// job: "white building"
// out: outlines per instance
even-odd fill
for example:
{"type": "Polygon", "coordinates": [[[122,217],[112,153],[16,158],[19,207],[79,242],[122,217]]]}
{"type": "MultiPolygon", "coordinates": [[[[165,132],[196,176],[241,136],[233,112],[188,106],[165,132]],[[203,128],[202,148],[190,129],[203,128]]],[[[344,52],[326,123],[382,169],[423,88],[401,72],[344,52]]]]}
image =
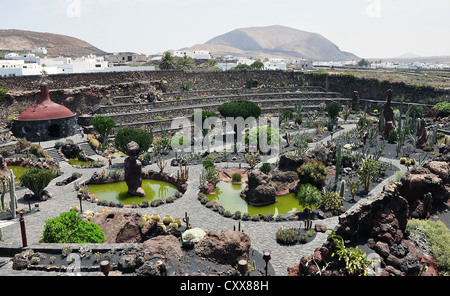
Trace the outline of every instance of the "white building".
{"type": "Polygon", "coordinates": [[[4,59],[13,60],[22,60],[26,62],[36,62],[40,59],[34,54],[28,54],[30,53],[24,54],[20,54],[20,55],[16,53],[9,53],[4,56],[4,59]]]}
{"type": "Polygon", "coordinates": [[[299,59],[291,61],[291,63],[294,69],[301,70],[310,70],[314,69],[313,64],[314,63],[310,60],[302,59],[299,59]]]}
{"type": "Polygon", "coordinates": [[[43,70],[41,66],[35,63],[27,63],[23,60],[0,60],[0,77],[9,76],[13,76],[36,75],[41,75],[43,70]]]}
{"type": "Polygon", "coordinates": [[[42,65],[47,72],[47,67],[53,67],[57,68],[57,73],[53,74],[62,74],[69,73],[67,74],[78,73],[85,73],[99,71],[108,68],[108,62],[102,57],[97,57],[93,55],[88,56],[74,59],[65,57],[53,58],[44,58],[39,60],[41,67],[42,65]]]}
{"type": "Polygon", "coordinates": [[[189,57],[193,59],[198,59],[207,60],[211,59],[211,56],[208,50],[202,50],[190,51],[180,50],[178,51],[174,51],[174,52],[173,56],[181,58],[185,56],[189,57]]]}
{"type": "Polygon", "coordinates": [[[39,48],[32,50],[32,53],[44,54],[45,56],[47,53],[47,51],[45,47],[39,47],[39,48]]]}
{"type": "Polygon", "coordinates": [[[237,66],[237,63],[231,62],[226,63],[222,62],[221,63],[217,63],[217,65],[216,65],[220,70],[225,71],[230,70],[232,68],[237,66]]]}
{"type": "Polygon", "coordinates": [[[286,63],[282,62],[272,62],[268,61],[270,62],[264,62],[264,70],[286,70],[287,68],[287,67],[286,63]]]}

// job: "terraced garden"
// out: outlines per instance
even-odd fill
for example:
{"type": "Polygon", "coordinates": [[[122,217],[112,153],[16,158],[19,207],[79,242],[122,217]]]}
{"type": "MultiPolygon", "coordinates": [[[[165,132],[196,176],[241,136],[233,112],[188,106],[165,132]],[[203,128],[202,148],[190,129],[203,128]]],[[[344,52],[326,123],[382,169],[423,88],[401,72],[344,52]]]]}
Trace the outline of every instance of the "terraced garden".
{"type": "MultiPolygon", "coordinates": [[[[449,113],[438,118],[428,111],[416,116],[414,104],[384,105],[386,98],[380,98],[382,110],[374,111],[372,102],[343,97],[340,93],[325,91],[322,87],[300,86],[285,87],[232,88],[160,93],[155,101],[138,95],[110,97],[108,105],[99,105],[94,112],[79,117],[79,123],[88,135],[38,143],[46,151],[57,151],[60,157],[47,155],[47,165],[58,168],[59,174],[41,188],[52,194],[43,197],[22,184],[16,183],[16,206],[7,199],[3,205],[5,221],[14,222],[2,228],[2,254],[12,254],[0,271],[4,275],[30,273],[41,275],[70,273],[78,268],[78,272],[102,275],[101,262],[106,261],[111,265],[110,273],[118,275],[160,275],[164,271],[170,276],[193,275],[273,275],[277,276],[334,275],[448,275],[448,214],[450,150],[448,129],[449,113]],[[244,115],[251,111],[269,122],[260,129],[271,133],[266,138],[253,127],[237,127],[229,132],[233,141],[212,148],[201,140],[201,150],[187,149],[196,145],[196,137],[171,122],[176,118],[185,117],[190,121],[189,132],[196,128],[192,117],[197,110],[202,111],[202,119],[215,118],[223,124],[199,126],[202,140],[207,134],[223,139],[225,133],[213,133],[215,129],[223,130],[226,114],[244,115]],[[82,167],[70,164],[72,151],[89,150],[88,157],[99,165],[82,167]],[[18,213],[25,217],[28,243],[23,252],[18,213]],[[135,186],[144,188],[145,197],[130,196],[130,187],[135,186]],[[94,117],[114,122],[109,126],[91,124],[94,117]],[[222,107],[229,103],[246,102],[248,108],[222,107]],[[429,229],[443,226],[446,230],[436,238],[429,229]],[[51,223],[67,223],[60,233],[51,223]],[[129,177],[134,168],[139,171],[139,176],[129,177]],[[104,192],[114,195],[113,199],[101,197],[104,192]],[[262,258],[269,252],[271,257],[267,264],[262,258]],[[386,116],[388,108],[392,108],[392,119],[386,116]],[[394,132],[383,135],[387,125],[394,132]],[[148,182],[157,183],[157,187],[146,187],[148,182]],[[417,221],[424,221],[432,226],[418,225],[417,221]],[[272,148],[268,152],[261,148],[266,144],[272,148]],[[244,140],[237,142],[239,134],[244,140]]],[[[5,167],[19,158],[43,160],[31,152],[31,143],[5,157],[5,167]]],[[[12,188],[3,185],[5,197],[12,188]]]]}

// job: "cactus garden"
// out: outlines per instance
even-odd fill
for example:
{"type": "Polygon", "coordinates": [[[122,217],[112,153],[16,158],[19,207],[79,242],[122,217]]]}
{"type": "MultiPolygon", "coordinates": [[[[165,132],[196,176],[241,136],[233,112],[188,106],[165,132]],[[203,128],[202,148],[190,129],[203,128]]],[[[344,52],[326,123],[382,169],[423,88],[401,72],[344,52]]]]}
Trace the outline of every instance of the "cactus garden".
{"type": "MultiPolygon", "coordinates": [[[[2,147],[2,170],[1,199],[2,221],[27,222],[22,234],[19,223],[1,228],[3,244],[17,246],[10,265],[4,265],[13,273],[40,272],[44,275],[78,272],[96,274],[150,276],[221,275],[225,276],[248,275],[255,276],[366,275],[389,276],[450,275],[449,252],[450,142],[449,116],[443,103],[432,106],[392,100],[393,91],[389,90],[376,103],[342,96],[297,80],[282,86],[248,87],[244,84],[236,95],[236,87],[210,91],[201,98],[218,104],[196,106],[207,109],[196,113],[182,101],[194,99],[190,90],[179,91],[177,101],[169,91],[153,90],[154,94],[166,98],[159,101],[133,103],[136,109],[148,104],[174,104],[186,121],[169,126],[160,125],[176,119],[166,118],[123,125],[118,113],[94,114],[89,124],[84,125],[86,136],[77,134],[64,139],[35,143],[20,139],[2,147]],[[90,161],[87,165],[73,165],[69,148],[90,161]],[[287,98],[268,100],[264,96],[283,93],[287,98]],[[230,129],[224,128],[229,118],[236,120],[230,129]],[[101,263],[106,261],[110,265],[106,270],[101,263]],[[42,243],[53,250],[47,253],[42,243]]],[[[97,109],[129,108],[127,104],[115,104],[112,96],[110,105],[97,109]]]]}

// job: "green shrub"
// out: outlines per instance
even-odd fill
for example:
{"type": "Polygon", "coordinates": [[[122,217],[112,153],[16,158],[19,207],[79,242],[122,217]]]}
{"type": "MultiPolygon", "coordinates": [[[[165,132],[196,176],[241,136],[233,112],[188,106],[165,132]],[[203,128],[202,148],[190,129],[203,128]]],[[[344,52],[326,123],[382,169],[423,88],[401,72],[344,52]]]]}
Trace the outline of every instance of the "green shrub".
{"type": "Polygon", "coordinates": [[[233,183],[234,182],[241,182],[242,180],[242,174],[237,172],[236,172],[234,173],[233,173],[231,177],[233,183]]]}
{"type": "Polygon", "coordinates": [[[409,117],[422,118],[428,113],[428,108],[424,106],[418,105],[411,105],[408,109],[407,113],[409,117]]]}
{"type": "Polygon", "coordinates": [[[278,243],[285,245],[289,245],[296,244],[298,240],[299,234],[297,229],[293,228],[286,229],[284,228],[279,228],[276,234],[276,239],[278,243]]]}
{"type": "Polygon", "coordinates": [[[234,118],[241,117],[245,119],[251,117],[258,118],[261,114],[261,109],[258,105],[253,102],[245,100],[236,100],[238,101],[227,102],[222,104],[218,109],[219,113],[225,118],[230,117],[234,118]]]}
{"type": "Polygon", "coordinates": [[[437,111],[438,109],[438,116],[441,117],[446,117],[450,115],[450,102],[446,102],[445,101],[435,104],[434,107],[437,111]]]}
{"type": "Polygon", "coordinates": [[[268,174],[272,169],[271,165],[268,163],[263,163],[260,168],[260,171],[266,174],[268,174]]]}
{"type": "Polygon", "coordinates": [[[323,194],[322,198],[321,203],[325,210],[330,211],[343,211],[343,203],[344,197],[340,196],[340,194],[334,191],[328,191],[328,190],[323,194]]]}
{"type": "Polygon", "coordinates": [[[7,90],[3,88],[0,88],[0,103],[2,103],[6,96],[7,90]]]}
{"type": "Polygon", "coordinates": [[[85,221],[74,211],[70,211],[61,214],[57,217],[46,221],[44,228],[43,235],[40,240],[43,243],[103,243],[105,240],[103,231],[97,224],[85,221]]]}
{"type": "Polygon", "coordinates": [[[302,165],[297,169],[299,179],[302,184],[310,184],[318,188],[319,190],[322,189],[325,184],[326,177],[327,175],[327,171],[326,167],[322,162],[318,161],[308,160],[302,165]]]}
{"type": "Polygon", "coordinates": [[[103,116],[97,115],[92,119],[91,123],[98,133],[99,133],[101,141],[104,142],[106,139],[111,133],[116,124],[114,120],[111,118],[107,116],[103,116]]]}
{"type": "Polygon", "coordinates": [[[391,144],[395,143],[398,139],[398,137],[396,129],[391,129],[393,130],[390,130],[388,137],[388,143],[392,143],[391,144]]]}
{"type": "Polygon", "coordinates": [[[314,186],[310,184],[302,184],[300,187],[298,194],[297,192],[297,197],[299,200],[299,205],[300,205],[305,208],[310,208],[308,209],[313,210],[315,206],[317,206],[322,200],[322,195],[319,189],[314,186]]]}
{"type": "Polygon", "coordinates": [[[407,228],[410,232],[410,237],[413,242],[420,243],[424,247],[428,247],[432,254],[441,275],[450,275],[450,234],[448,229],[444,223],[440,221],[423,220],[415,219],[410,219],[407,224],[407,228]],[[423,244],[424,241],[428,243],[423,244]]]}
{"type": "Polygon", "coordinates": [[[342,105],[340,103],[336,102],[332,102],[326,106],[326,110],[330,118],[336,118],[341,110],[342,109],[342,105]]]}
{"type": "Polygon", "coordinates": [[[302,119],[302,115],[300,114],[298,114],[295,119],[295,123],[299,123],[297,124],[301,125],[303,121],[302,119]]]}
{"type": "Polygon", "coordinates": [[[378,172],[379,167],[378,162],[373,159],[365,159],[361,166],[357,171],[358,176],[359,174],[359,179],[362,183],[364,187],[364,192],[367,194],[369,191],[371,180],[374,175],[378,172]]]}
{"type": "Polygon", "coordinates": [[[120,129],[117,134],[115,138],[115,144],[116,148],[117,148],[123,152],[126,152],[126,148],[127,144],[133,141],[139,145],[140,149],[140,153],[145,152],[148,150],[153,141],[153,136],[152,132],[149,133],[144,130],[126,127],[120,129]]]}
{"type": "Polygon", "coordinates": [[[34,168],[30,168],[23,173],[20,179],[23,186],[24,186],[31,190],[36,196],[40,196],[42,192],[55,177],[55,176],[51,170],[34,168]]]}

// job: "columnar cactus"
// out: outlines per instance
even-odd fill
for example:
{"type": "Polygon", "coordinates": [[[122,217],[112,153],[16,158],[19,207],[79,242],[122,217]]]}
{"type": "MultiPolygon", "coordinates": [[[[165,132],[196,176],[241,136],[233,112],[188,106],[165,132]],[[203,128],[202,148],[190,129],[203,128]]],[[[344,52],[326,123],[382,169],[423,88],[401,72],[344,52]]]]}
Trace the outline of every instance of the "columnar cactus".
{"type": "Polygon", "coordinates": [[[341,167],[342,155],[342,146],[343,145],[339,144],[336,156],[336,168],[335,179],[335,183],[336,185],[339,177],[341,167]]]}
{"type": "Polygon", "coordinates": [[[10,169],[9,187],[10,193],[10,207],[11,213],[13,218],[16,218],[17,201],[16,199],[15,190],[14,175],[12,169],[10,169]]]}

